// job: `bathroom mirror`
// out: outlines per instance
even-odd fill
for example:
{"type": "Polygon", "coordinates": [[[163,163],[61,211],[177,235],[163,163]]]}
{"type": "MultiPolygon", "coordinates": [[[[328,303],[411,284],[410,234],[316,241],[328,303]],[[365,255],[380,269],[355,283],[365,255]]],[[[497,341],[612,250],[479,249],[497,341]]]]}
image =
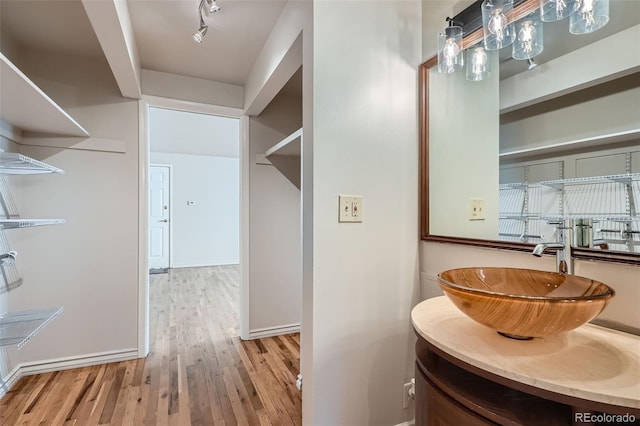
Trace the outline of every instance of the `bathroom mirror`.
{"type": "MultiPolygon", "coordinates": [[[[511,49],[505,48],[492,57],[493,72],[489,78],[478,82],[467,81],[464,72],[438,74],[436,57],[422,64],[420,70],[421,136],[421,233],[424,240],[528,251],[538,242],[555,240],[555,225],[548,223],[561,218],[592,219],[590,240],[573,249],[575,257],[639,264],[640,260],[640,56],[637,42],[640,32],[640,1],[611,0],[609,24],[594,33],[579,36],[568,33],[568,20],[544,24],[544,52],[535,58],[538,66],[529,72],[527,62],[510,59],[511,49]]],[[[482,39],[481,30],[465,36],[464,47],[472,46],[482,39]]],[[[518,5],[521,14],[530,13],[539,1],[529,0],[518,5]]]]}

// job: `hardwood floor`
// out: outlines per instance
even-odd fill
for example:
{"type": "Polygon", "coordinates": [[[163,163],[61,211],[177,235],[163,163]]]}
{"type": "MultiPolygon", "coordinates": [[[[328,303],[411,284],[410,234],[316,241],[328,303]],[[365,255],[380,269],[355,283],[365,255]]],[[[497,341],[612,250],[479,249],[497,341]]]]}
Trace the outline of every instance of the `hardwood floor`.
{"type": "Polygon", "coordinates": [[[151,275],[150,332],[150,353],[148,358],[24,377],[0,401],[0,425],[58,425],[301,425],[301,394],[295,386],[296,377],[299,372],[299,333],[250,341],[240,341],[238,335],[239,271],[237,266],[172,269],[168,274],[151,275]]]}

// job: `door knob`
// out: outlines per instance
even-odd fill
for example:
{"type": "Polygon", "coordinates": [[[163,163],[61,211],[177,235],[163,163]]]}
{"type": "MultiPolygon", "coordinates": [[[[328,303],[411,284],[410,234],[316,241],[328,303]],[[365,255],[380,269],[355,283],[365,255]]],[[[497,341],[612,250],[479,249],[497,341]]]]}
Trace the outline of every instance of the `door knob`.
{"type": "Polygon", "coordinates": [[[159,220],[159,222],[168,223],[168,219],[162,219],[164,220],[159,220]]]}

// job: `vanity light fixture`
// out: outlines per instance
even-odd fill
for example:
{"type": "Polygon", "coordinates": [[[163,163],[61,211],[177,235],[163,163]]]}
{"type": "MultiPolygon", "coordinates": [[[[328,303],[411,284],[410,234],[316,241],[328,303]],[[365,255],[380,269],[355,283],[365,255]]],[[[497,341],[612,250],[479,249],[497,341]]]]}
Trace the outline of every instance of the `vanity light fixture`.
{"type": "Polygon", "coordinates": [[[214,13],[219,11],[221,8],[217,5],[216,0],[201,0],[198,7],[198,13],[200,26],[198,30],[193,34],[194,41],[201,44],[207,32],[209,26],[205,24],[203,14],[209,16],[214,13]]]}
{"type": "Polygon", "coordinates": [[[513,27],[513,23],[509,22],[508,16],[513,9],[513,0],[484,0],[481,5],[484,39],[484,45],[487,50],[498,50],[512,44],[516,35],[513,27]]]}
{"type": "Polygon", "coordinates": [[[570,33],[575,34],[585,34],[593,32],[601,28],[609,22],[609,0],[577,0],[576,11],[570,18],[570,33]]]}
{"type": "Polygon", "coordinates": [[[537,66],[533,58],[543,52],[543,22],[557,21],[569,17],[570,33],[575,34],[585,34],[598,30],[609,22],[609,0],[478,0],[452,18],[447,18],[449,25],[438,36],[438,73],[451,74],[463,67],[463,45],[467,51],[467,80],[479,81],[489,76],[490,72],[479,71],[482,66],[490,66],[490,59],[482,55],[511,45],[513,59],[527,61],[529,70],[537,66]],[[481,39],[484,43],[484,50],[479,52],[476,48],[481,39]]]}
{"type": "Polygon", "coordinates": [[[575,0],[540,0],[540,15],[543,22],[555,22],[567,18],[576,11],[577,4],[575,0]]]}
{"type": "Polygon", "coordinates": [[[464,64],[462,44],[463,31],[462,27],[455,25],[454,21],[450,18],[446,18],[450,25],[444,29],[443,32],[438,34],[438,69],[439,73],[450,74],[462,68],[464,64]]]}
{"type": "Polygon", "coordinates": [[[525,60],[530,59],[542,53],[543,49],[543,26],[539,14],[534,12],[515,23],[515,31],[517,36],[512,46],[512,57],[517,60],[525,60]]]}

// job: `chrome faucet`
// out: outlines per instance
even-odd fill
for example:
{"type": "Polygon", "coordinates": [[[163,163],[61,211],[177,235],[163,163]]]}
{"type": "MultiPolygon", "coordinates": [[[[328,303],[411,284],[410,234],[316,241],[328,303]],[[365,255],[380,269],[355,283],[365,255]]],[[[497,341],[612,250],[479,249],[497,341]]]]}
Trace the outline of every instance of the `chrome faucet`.
{"type": "Polygon", "coordinates": [[[565,220],[561,222],[548,222],[551,224],[556,224],[556,236],[558,240],[557,242],[545,242],[537,244],[534,248],[532,254],[537,257],[541,257],[543,253],[549,250],[556,250],[556,271],[565,274],[573,274],[574,270],[573,260],[571,254],[571,244],[572,238],[571,234],[573,230],[573,220],[565,220]]]}

